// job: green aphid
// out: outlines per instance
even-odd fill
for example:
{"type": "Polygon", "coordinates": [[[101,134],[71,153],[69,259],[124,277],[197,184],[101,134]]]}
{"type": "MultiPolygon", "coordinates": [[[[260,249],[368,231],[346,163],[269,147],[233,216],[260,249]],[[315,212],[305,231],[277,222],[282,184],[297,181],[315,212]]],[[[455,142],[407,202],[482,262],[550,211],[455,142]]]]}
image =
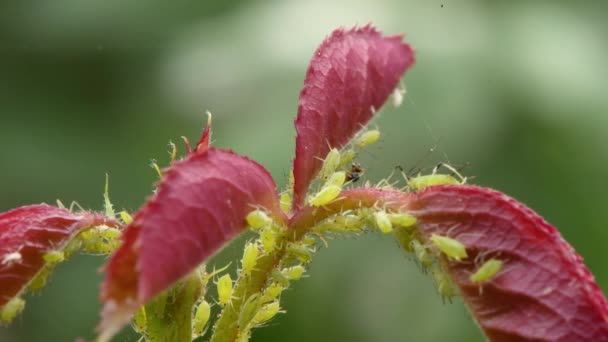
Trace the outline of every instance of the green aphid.
{"type": "Polygon", "coordinates": [[[287,254],[296,258],[303,263],[309,263],[312,261],[313,253],[306,245],[299,243],[288,243],[286,248],[287,254]]]}
{"type": "Polygon", "coordinates": [[[326,157],[324,161],[321,169],[319,173],[319,177],[323,180],[327,180],[336,170],[339,166],[341,157],[338,149],[333,148],[329,152],[326,157]]]}
{"type": "Polygon", "coordinates": [[[411,241],[411,246],[414,253],[416,257],[419,261],[422,267],[427,268],[432,265],[434,260],[433,255],[417,240],[415,239],[411,241]]]}
{"type": "Polygon", "coordinates": [[[196,336],[200,336],[204,334],[206,326],[209,320],[211,312],[211,308],[209,303],[207,301],[203,300],[198,306],[196,310],[195,314],[193,318],[193,334],[196,336]]]}
{"type": "Polygon", "coordinates": [[[488,260],[477,269],[477,271],[470,276],[470,281],[474,283],[478,283],[487,281],[495,277],[498,272],[502,269],[503,263],[502,261],[494,258],[488,260]]]}
{"type": "Polygon", "coordinates": [[[460,261],[468,256],[464,244],[463,244],[457,240],[448,237],[435,234],[432,234],[430,239],[438,248],[442,252],[450,259],[460,261]]]}
{"type": "Polygon", "coordinates": [[[280,305],[278,301],[275,301],[270,303],[263,306],[257,313],[253,319],[253,323],[256,325],[261,324],[268,321],[274,317],[279,311],[280,309],[280,305]]]}
{"type": "Polygon", "coordinates": [[[432,186],[441,185],[457,185],[462,183],[455,178],[449,175],[441,174],[431,174],[429,175],[425,175],[414,177],[408,179],[408,185],[411,190],[415,191],[424,189],[432,186]]]}
{"type": "Polygon", "coordinates": [[[26,302],[22,298],[18,297],[14,297],[3,306],[0,309],[0,322],[7,324],[9,323],[24,310],[26,302]]]}
{"type": "Polygon", "coordinates": [[[246,330],[251,322],[259,311],[260,311],[262,304],[257,293],[255,293],[248,298],[242,305],[240,309],[238,320],[238,325],[241,330],[246,330]]]}

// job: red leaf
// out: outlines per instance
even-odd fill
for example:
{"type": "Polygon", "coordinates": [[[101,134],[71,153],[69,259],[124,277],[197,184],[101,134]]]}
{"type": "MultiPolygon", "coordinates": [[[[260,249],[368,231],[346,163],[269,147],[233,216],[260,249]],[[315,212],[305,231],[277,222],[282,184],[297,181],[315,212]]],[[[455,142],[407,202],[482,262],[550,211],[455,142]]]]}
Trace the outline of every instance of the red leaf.
{"type": "Polygon", "coordinates": [[[20,207],[0,214],[0,307],[22,292],[44,265],[43,255],[48,251],[61,249],[74,237],[80,232],[87,228],[100,224],[115,225],[116,223],[102,215],[88,212],[74,213],[68,210],[44,204],[20,207]]]}
{"type": "Polygon", "coordinates": [[[320,169],[323,160],[331,148],[341,148],[370,120],[376,110],[380,108],[394,89],[403,73],[414,61],[413,52],[409,45],[402,43],[402,36],[383,37],[380,32],[369,26],[349,30],[337,29],[321,45],[312,58],[299,99],[298,114],[295,124],[297,132],[296,145],[296,156],[294,162],[294,208],[299,208],[303,202],[310,183],[320,169]]]}
{"type": "Polygon", "coordinates": [[[561,236],[558,231],[530,209],[513,199],[493,190],[471,186],[437,186],[415,194],[409,207],[418,220],[418,227],[427,238],[433,233],[444,235],[457,239],[465,245],[469,255],[468,262],[449,262],[449,272],[459,287],[465,302],[490,341],[608,341],[608,303],[581,258],[561,236]],[[504,264],[497,276],[486,283],[472,284],[469,278],[483,260],[491,257],[501,259],[504,264]]]}
{"type": "Polygon", "coordinates": [[[284,222],[286,219],[280,208],[275,184],[271,176],[263,167],[251,160],[228,151],[208,147],[207,151],[191,154],[187,160],[175,163],[168,170],[155,195],[136,215],[133,222],[127,229],[122,247],[113,255],[105,268],[107,276],[102,286],[102,297],[105,302],[103,320],[100,329],[104,338],[110,336],[125,323],[136,308],[185,276],[239,233],[246,225],[245,216],[257,207],[265,208],[276,220],[284,222]]]}

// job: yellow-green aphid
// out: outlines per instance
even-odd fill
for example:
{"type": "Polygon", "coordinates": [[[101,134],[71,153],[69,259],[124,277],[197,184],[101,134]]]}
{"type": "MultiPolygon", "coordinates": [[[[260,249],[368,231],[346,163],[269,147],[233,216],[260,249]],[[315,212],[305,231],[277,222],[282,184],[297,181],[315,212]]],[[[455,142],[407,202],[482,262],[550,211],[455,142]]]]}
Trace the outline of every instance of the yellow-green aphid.
{"type": "Polygon", "coordinates": [[[233,291],[233,285],[231,277],[228,273],[218,279],[217,284],[218,299],[221,306],[225,306],[226,304],[230,303],[233,291]]]}
{"type": "Polygon", "coordinates": [[[262,304],[258,297],[258,293],[255,293],[248,298],[242,305],[240,309],[238,320],[238,325],[241,330],[246,330],[250,323],[253,319],[260,309],[262,304]]]}
{"type": "Polygon", "coordinates": [[[322,180],[328,179],[336,170],[340,164],[340,157],[341,159],[340,153],[338,149],[333,148],[329,152],[326,157],[324,161],[321,169],[319,175],[322,180]]]}
{"type": "Polygon", "coordinates": [[[342,171],[340,171],[332,174],[326,182],[326,186],[329,185],[334,185],[340,187],[343,185],[346,179],[346,172],[342,171]]]}
{"type": "Polygon", "coordinates": [[[362,228],[364,223],[362,218],[358,216],[354,215],[341,215],[335,217],[334,222],[336,227],[335,228],[339,230],[358,230],[362,228]]]}
{"type": "Polygon", "coordinates": [[[405,228],[413,227],[416,223],[416,219],[413,215],[400,213],[394,213],[388,215],[389,219],[392,224],[392,225],[405,228]]]}
{"type": "Polygon", "coordinates": [[[492,278],[501,270],[503,263],[502,261],[494,258],[491,258],[481,265],[478,270],[470,276],[470,281],[476,283],[484,282],[492,278]]]}
{"type": "Polygon", "coordinates": [[[198,306],[194,315],[193,320],[193,335],[200,336],[204,333],[205,329],[210,317],[210,309],[211,311],[210,305],[207,301],[203,300],[198,306]]]}
{"type": "Polygon", "coordinates": [[[142,334],[146,333],[147,325],[147,320],[145,308],[144,306],[141,306],[135,313],[133,317],[133,326],[136,331],[142,334]]]}
{"type": "Polygon", "coordinates": [[[467,258],[467,254],[465,246],[457,240],[448,237],[435,234],[432,234],[430,239],[439,249],[442,252],[449,258],[460,262],[463,258],[467,258]]]}
{"type": "Polygon", "coordinates": [[[258,312],[253,319],[252,322],[257,325],[265,322],[271,319],[278,313],[280,309],[280,305],[278,301],[275,301],[263,306],[258,312]]]}
{"type": "Polygon", "coordinates": [[[246,220],[250,227],[255,230],[259,230],[260,229],[271,225],[272,221],[272,219],[263,211],[258,209],[251,212],[246,216],[246,220]]]}
{"type": "Polygon", "coordinates": [[[450,299],[456,296],[457,292],[454,284],[450,277],[443,271],[439,265],[435,264],[431,269],[431,274],[436,284],[438,292],[445,299],[446,297],[449,301],[450,299]]]}
{"type": "Polygon", "coordinates": [[[381,210],[374,213],[374,218],[376,225],[381,232],[385,234],[391,233],[393,231],[393,227],[388,215],[385,211],[381,210]]]}
{"type": "Polygon", "coordinates": [[[462,183],[450,175],[440,174],[431,174],[429,175],[424,175],[410,178],[407,180],[409,188],[412,190],[421,190],[431,186],[442,185],[457,185],[462,183]]]}
{"type": "Polygon", "coordinates": [[[432,265],[433,261],[433,256],[428,251],[418,240],[415,239],[411,241],[411,245],[414,253],[416,257],[420,262],[423,267],[427,268],[432,265]]]}
{"type": "Polygon", "coordinates": [[[9,323],[18,315],[24,310],[26,302],[22,298],[14,297],[3,306],[0,310],[0,321],[3,323],[9,323]]]}
{"type": "Polygon", "coordinates": [[[111,203],[109,195],[109,176],[110,175],[106,174],[106,179],[104,191],[104,204],[105,214],[107,217],[114,218],[115,214],[112,203],[111,203]]]}
{"type": "Polygon", "coordinates": [[[104,238],[112,240],[117,238],[121,236],[121,231],[118,229],[112,227],[104,226],[100,226],[96,228],[101,236],[104,238]]]}
{"type": "Polygon", "coordinates": [[[291,197],[289,193],[288,192],[284,192],[286,193],[281,194],[280,199],[280,206],[283,212],[285,213],[289,213],[291,209],[291,197]]]}
{"type": "Polygon", "coordinates": [[[126,211],[121,211],[119,214],[123,222],[128,225],[128,224],[132,223],[133,219],[131,215],[126,211]]]}
{"type": "Polygon", "coordinates": [[[275,269],[274,268],[271,272],[270,276],[273,281],[283,286],[284,287],[288,287],[289,285],[289,280],[284,274],[279,271],[275,269]]]}
{"type": "Polygon", "coordinates": [[[300,243],[288,243],[286,249],[288,255],[292,256],[304,263],[310,263],[312,259],[312,254],[313,252],[306,246],[300,243]]]}
{"type": "Polygon", "coordinates": [[[281,272],[287,279],[292,280],[299,280],[302,276],[305,270],[305,269],[302,265],[298,265],[296,266],[295,266],[283,269],[281,272]]]}
{"type": "Polygon", "coordinates": [[[340,193],[342,189],[340,186],[332,185],[328,185],[323,187],[320,191],[311,198],[310,204],[315,207],[319,207],[327,204],[337,198],[340,193]]]}
{"type": "Polygon", "coordinates": [[[360,135],[357,139],[355,143],[357,147],[362,148],[374,143],[380,138],[380,134],[379,130],[369,130],[360,135]]]}
{"type": "Polygon", "coordinates": [[[265,228],[260,232],[260,239],[266,253],[271,253],[276,247],[276,237],[277,233],[273,230],[271,226],[269,226],[265,228]]]}
{"type": "Polygon", "coordinates": [[[255,267],[257,260],[259,252],[257,243],[247,243],[245,247],[243,256],[242,261],[242,271],[244,275],[249,275],[255,267]]]}
{"type": "Polygon", "coordinates": [[[277,282],[272,282],[264,291],[264,293],[262,297],[262,302],[266,303],[275,299],[280,295],[285,288],[285,286],[277,282]]]}
{"type": "Polygon", "coordinates": [[[406,228],[401,227],[397,227],[394,233],[397,240],[401,248],[408,252],[414,252],[412,244],[414,234],[413,230],[406,228]]]}
{"type": "Polygon", "coordinates": [[[356,154],[355,150],[351,148],[351,149],[346,150],[342,153],[341,158],[340,166],[343,167],[347,166],[348,165],[352,162],[356,155],[356,154]]]}
{"type": "Polygon", "coordinates": [[[43,258],[46,263],[53,264],[61,262],[65,260],[65,255],[63,251],[47,251],[43,256],[43,258]]]}

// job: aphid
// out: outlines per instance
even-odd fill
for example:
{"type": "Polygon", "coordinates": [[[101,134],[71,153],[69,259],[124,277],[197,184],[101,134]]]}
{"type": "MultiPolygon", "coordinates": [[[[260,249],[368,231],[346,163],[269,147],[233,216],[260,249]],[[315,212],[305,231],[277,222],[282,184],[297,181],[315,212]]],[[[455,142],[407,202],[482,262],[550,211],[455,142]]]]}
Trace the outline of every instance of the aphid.
{"type": "Polygon", "coordinates": [[[368,131],[367,131],[362,134],[356,139],[355,144],[357,147],[362,148],[374,143],[380,138],[380,134],[379,130],[370,130],[368,131]]]}
{"type": "Polygon", "coordinates": [[[414,226],[416,223],[416,217],[412,215],[408,214],[398,213],[394,213],[388,215],[390,222],[395,226],[403,227],[404,228],[408,228],[414,226]]]}
{"type": "Polygon", "coordinates": [[[435,264],[435,266],[431,268],[431,275],[436,283],[437,289],[442,298],[445,299],[451,300],[451,298],[455,297],[457,293],[456,288],[453,282],[449,276],[443,271],[439,265],[435,264]]]}
{"type": "Polygon", "coordinates": [[[340,171],[332,174],[328,179],[325,184],[326,186],[329,185],[334,185],[340,187],[343,185],[346,179],[346,174],[344,171],[340,171]]]}
{"type": "Polygon", "coordinates": [[[286,248],[287,254],[296,258],[303,263],[310,263],[312,260],[313,252],[306,246],[302,244],[298,243],[288,243],[286,248]]]}
{"type": "Polygon", "coordinates": [[[133,326],[136,331],[143,334],[146,330],[147,326],[147,319],[146,314],[145,307],[141,307],[136,311],[133,317],[133,326]]]}
{"type": "Polygon", "coordinates": [[[194,315],[193,320],[193,333],[195,336],[199,336],[203,335],[206,326],[209,320],[210,316],[210,305],[207,301],[203,300],[198,306],[194,315]]]}
{"type": "Polygon", "coordinates": [[[218,299],[221,306],[225,306],[226,304],[230,303],[232,295],[233,289],[233,285],[232,280],[229,274],[226,274],[218,279],[217,284],[218,299]]]}
{"type": "Polygon", "coordinates": [[[492,258],[483,263],[477,270],[477,271],[470,276],[470,281],[474,283],[478,283],[483,282],[489,280],[495,276],[501,269],[503,265],[503,261],[493,258],[492,258]]]}
{"type": "Polygon", "coordinates": [[[295,266],[283,269],[281,272],[287,279],[292,280],[299,280],[302,276],[305,270],[304,266],[298,265],[296,266],[295,266]]]}
{"type": "Polygon", "coordinates": [[[65,260],[65,255],[63,251],[47,251],[43,256],[44,261],[50,264],[53,264],[61,262],[65,260]]]}
{"type": "Polygon", "coordinates": [[[271,272],[270,276],[274,282],[275,282],[285,287],[287,287],[289,284],[289,280],[284,274],[279,271],[275,269],[274,268],[271,272]]]}
{"type": "Polygon", "coordinates": [[[334,221],[335,225],[335,229],[342,230],[352,231],[361,229],[364,223],[361,217],[353,215],[341,215],[335,217],[334,221]]]}
{"type": "Polygon", "coordinates": [[[242,305],[239,314],[238,321],[238,325],[241,330],[246,330],[250,323],[259,311],[261,307],[262,303],[260,301],[258,297],[258,293],[255,293],[249,297],[242,305]]]}
{"type": "Polygon", "coordinates": [[[453,177],[449,175],[441,174],[431,174],[429,175],[425,175],[413,177],[407,179],[408,185],[411,190],[422,190],[429,187],[439,185],[456,185],[461,184],[458,180],[453,177]]]}
{"type": "Polygon", "coordinates": [[[355,150],[351,148],[344,151],[341,156],[341,161],[340,166],[343,167],[349,164],[355,158],[356,154],[355,150]]]}
{"type": "Polygon", "coordinates": [[[257,313],[253,319],[252,322],[256,325],[263,323],[271,319],[278,313],[280,309],[280,305],[278,301],[275,301],[263,306],[257,313]]]}
{"type": "Polygon", "coordinates": [[[442,252],[449,258],[460,262],[463,258],[467,258],[467,254],[465,246],[457,240],[448,237],[435,234],[432,234],[430,239],[439,249],[442,252]]]}
{"type": "Polygon", "coordinates": [[[340,153],[338,149],[332,148],[327,155],[324,161],[321,169],[319,174],[321,179],[325,180],[333,174],[336,170],[340,164],[340,157],[341,159],[340,153]]]}
{"type": "Polygon", "coordinates": [[[133,219],[131,215],[126,211],[121,211],[119,214],[123,222],[128,225],[128,224],[132,223],[133,219]]]}
{"type": "Polygon", "coordinates": [[[414,253],[416,257],[424,268],[427,268],[433,264],[433,257],[423,245],[417,240],[415,239],[411,241],[411,246],[414,253]]]}
{"type": "Polygon", "coordinates": [[[282,292],[285,288],[285,286],[277,282],[272,282],[265,290],[262,298],[262,302],[268,302],[273,300],[277,298],[282,292]]]}
{"type": "Polygon", "coordinates": [[[361,165],[360,163],[352,163],[351,166],[350,171],[349,169],[346,173],[346,181],[349,182],[355,182],[359,180],[364,170],[361,165]]]}
{"type": "Polygon", "coordinates": [[[259,251],[258,252],[258,247],[257,243],[249,243],[245,246],[244,253],[242,259],[242,269],[243,275],[249,275],[252,271],[256,265],[259,251]]]}
{"type": "Polygon", "coordinates": [[[276,245],[276,233],[272,228],[271,226],[268,226],[261,231],[260,235],[260,239],[266,253],[270,253],[275,249],[276,245]]]}
{"type": "Polygon", "coordinates": [[[22,298],[16,297],[6,303],[0,310],[0,321],[5,323],[9,323],[18,315],[22,312],[25,307],[26,302],[22,298]]]}
{"type": "Polygon", "coordinates": [[[393,231],[393,227],[388,215],[385,211],[378,211],[374,213],[374,217],[376,225],[381,232],[385,234],[391,233],[393,231]]]}
{"type": "Polygon", "coordinates": [[[291,209],[291,197],[289,193],[287,192],[285,192],[281,194],[280,199],[280,206],[283,212],[288,214],[291,209]]]}
{"type": "Polygon", "coordinates": [[[342,190],[341,186],[332,185],[328,185],[323,187],[320,191],[311,198],[310,204],[315,207],[319,207],[327,204],[337,198],[342,190]]]}
{"type": "Polygon", "coordinates": [[[272,223],[272,219],[263,211],[258,209],[251,212],[246,216],[246,220],[249,225],[252,229],[257,230],[268,226],[272,223]]]}

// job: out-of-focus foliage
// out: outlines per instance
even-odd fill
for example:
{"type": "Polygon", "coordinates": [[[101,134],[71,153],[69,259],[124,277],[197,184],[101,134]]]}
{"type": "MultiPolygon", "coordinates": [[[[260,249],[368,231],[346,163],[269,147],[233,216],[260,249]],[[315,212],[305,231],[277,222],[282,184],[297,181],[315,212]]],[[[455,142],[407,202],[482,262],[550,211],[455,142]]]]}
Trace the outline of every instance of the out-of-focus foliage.
{"type": "MultiPolygon", "coordinates": [[[[169,159],[167,142],[185,134],[194,140],[204,125],[206,108],[214,113],[214,144],[251,156],[269,168],[280,184],[286,183],[293,151],[293,128],[297,99],[308,61],[319,42],[336,27],[372,22],[386,33],[404,32],[417,52],[417,63],[406,78],[407,93],[402,108],[386,108],[375,122],[382,131],[382,141],[361,157],[368,179],[377,180],[389,174],[398,163],[405,169],[422,166],[427,172],[439,161],[449,161],[481,185],[494,187],[523,201],[553,223],[584,257],[605,293],[608,289],[605,241],[608,237],[605,191],[608,187],[608,98],[604,95],[608,55],[606,1],[512,1],[508,2],[383,0],[377,1],[193,1],[16,1],[0,3],[0,211],[30,203],[78,200],[82,206],[101,209],[104,174],[109,171],[112,200],[118,209],[135,210],[151,192],[156,176],[148,164],[152,157],[164,165],[169,159]]],[[[320,251],[307,277],[285,294],[284,308],[289,312],[253,334],[254,341],[348,340],[353,341],[435,340],[482,341],[481,335],[459,302],[443,305],[430,280],[405,259],[393,241],[371,234],[356,240],[332,241],[329,249],[320,251]]],[[[11,327],[0,329],[1,341],[67,341],[79,336],[90,338],[98,318],[99,258],[82,256],[60,266],[41,295],[27,296],[26,312],[11,327]]],[[[226,249],[214,261],[219,264],[240,258],[241,246],[226,249]]],[[[117,341],[135,341],[135,336],[127,333],[117,341]]]]}

